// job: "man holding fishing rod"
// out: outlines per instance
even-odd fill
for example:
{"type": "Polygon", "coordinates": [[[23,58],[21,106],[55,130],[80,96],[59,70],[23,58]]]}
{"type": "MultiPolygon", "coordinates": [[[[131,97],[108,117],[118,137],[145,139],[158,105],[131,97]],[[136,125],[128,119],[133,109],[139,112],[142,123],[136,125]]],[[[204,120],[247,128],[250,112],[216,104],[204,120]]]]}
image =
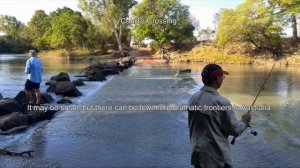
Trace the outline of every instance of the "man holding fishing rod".
{"type": "Polygon", "coordinates": [[[250,111],[242,116],[242,121],[237,120],[233,111],[229,108],[223,110],[205,109],[202,107],[230,107],[231,105],[229,100],[219,94],[217,90],[221,87],[223,81],[228,72],[222,70],[220,66],[216,64],[207,64],[204,68],[201,74],[204,85],[198,92],[193,95],[189,102],[189,107],[198,106],[197,110],[193,110],[190,108],[188,112],[188,121],[190,133],[190,139],[192,147],[191,164],[196,168],[228,168],[232,167],[230,148],[228,137],[230,135],[236,137],[240,135],[249,125],[251,118],[250,111]]]}

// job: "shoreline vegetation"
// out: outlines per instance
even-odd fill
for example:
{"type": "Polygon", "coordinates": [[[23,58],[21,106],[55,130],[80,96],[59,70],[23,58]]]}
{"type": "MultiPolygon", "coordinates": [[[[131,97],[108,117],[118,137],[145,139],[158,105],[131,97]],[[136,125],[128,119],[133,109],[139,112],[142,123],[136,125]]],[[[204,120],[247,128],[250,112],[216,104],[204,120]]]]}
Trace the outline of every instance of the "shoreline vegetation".
{"type": "MultiPolygon", "coordinates": [[[[230,64],[251,65],[249,64],[258,65],[265,65],[272,64],[277,60],[272,53],[264,51],[255,51],[252,46],[250,46],[244,43],[237,43],[230,45],[223,49],[216,47],[213,43],[209,42],[202,42],[190,50],[184,53],[175,52],[171,52],[169,55],[170,62],[173,64],[184,63],[209,63],[226,64],[230,64]]],[[[282,56],[279,57],[278,62],[280,65],[284,65],[288,66],[293,65],[300,65],[300,42],[298,46],[294,46],[291,50],[287,47],[283,48],[284,52],[282,56]]]]}
{"type": "Polygon", "coordinates": [[[107,51],[99,50],[95,50],[93,51],[83,48],[79,49],[73,50],[72,51],[68,51],[63,49],[49,50],[42,51],[38,54],[41,59],[65,59],[81,61],[113,61],[123,57],[118,57],[114,56],[114,53],[117,51],[111,50],[107,51]]]}
{"type": "MultiPolygon", "coordinates": [[[[189,51],[184,53],[174,52],[169,53],[170,64],[183,64],[190,63],[194,64],[201,63],[233,64],[244,65],[266,65],[273,64],[276,60],[271,53],[266,52],[253,54],[248,51],[244,44],[236,44],[222,50],[214,46],[210,43],[202,43],[197,45],[189,51]]],[[[87,49],[82,48],[75,50],[71,51],[67,51],[62,49],[56,50],[40,51],[39,56],[43,59],[65,59],[81,61],[112,61],[117,60],[124,57],[113,56],[118,51],[114,50],[110,50],[106,52],[99,50],[92,51],[87,49]]],[[[291,53],[286,53],[278,59],[278,64],[288,66],[293,66],[300,65],[300,45],[291,53]]],[[[132,51],[141,49],[143,48],[132,48],[127,50],[129,54],[132,51]]],[[[138,58],[140,56],[135,54],[133,55],[130,54],[129,57],[134,57],[138,58]]],[[[151,55],[154,57],[159,57],[159,53],[151,55]]]]}
{"type": "Polygon", "coordinates": [[[278,57],[281,65],[300,65],[300,43],[297,30],[298,26],[297,18],[300,13],[300,4],[298,0],[286,1],[279,1],[271,0],[267,2],[256,0],[247,0],[232,9],[221,9],[214,14],[213,19],[214,28],[206,28],[200,27],[200,23],[196,17],[192,17],[187,5],[183,4],[179,1],[160,0],[156,1],[145,0],[138,2],[134,0],[120,1],[110,1],[106,3],[94,0],[79,0],[78,4],[81,11],[76,11],[67,7],[59,8],[47,14],[44,10],[36,10],[27,24],[23,23],[13,16],[5,15],[0,15],[0,31],[4,35],[0,35],[0,52],[11,53],[23,53],[31,49],[39,50],[41,58],[49,59],[66,58],[70,60],[89,61],[111,61],[128,56],[129,46],[135,44],[139,45],[146,41],[150,40],[153,51],[160,51],[159,56],[167,63],[207,63],[230,64],[268,64],[272,62],[278,57]],[[149,15],[152,20],[160,20],[164,18],[166,22],[159,22],[155,23],[145,21],[150,20],[149,15]],[[287,38],[287,27],[292,28],[292,36],[287,38]],[[167,21],[174,21],[176,17],[176,24],[167,21]],[[139,21],[134,23],[130,21],[139,21]]]}

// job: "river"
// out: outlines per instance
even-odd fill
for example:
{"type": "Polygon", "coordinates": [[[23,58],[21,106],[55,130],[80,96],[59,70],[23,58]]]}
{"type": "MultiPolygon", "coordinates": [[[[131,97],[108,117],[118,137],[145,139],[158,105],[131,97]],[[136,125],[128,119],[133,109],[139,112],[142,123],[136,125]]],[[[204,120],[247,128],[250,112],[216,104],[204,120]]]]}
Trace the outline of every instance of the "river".
{"type": "MultiPolygon", "coordinates": [[[[0,146],[13,150],[22,150],[31,149],[35,151],[33,158],[15,157],[0,155],[0,167],[148,167],[190,167],[190,147],[186,111],[144,111],[138,110],[82,111],[70,111],[62,113],[48,123],[41,124],[30,129],[23,133],[13,136],[0,136],[0,146]]],[[[236,140],[236,144],[232,146],[232,156],[235,167],[300,167],[300,163],[296,160],[300,157],[300,130],[298,124],[300,120],[300,100],[299,95],[300,67],[287,67],[277,65],[273,72],[256,104],[270,106],[270,110],[258,111],[252,111],[252,127],[259,133],[256,137],[246,132],[236,140]]],[[[88,105],[118,106],[123,107],[145,105],[185,105],[192,94],[198,90],[202,85],[200,73],[204,65],[175,65],[171,66],[161,65],[157,66],[137,64],[123,73],[112,78],[104,84],[94,83],[79,89],[87,94],[76,103],[88,105]],[[177,70],[191,68],[193,73],[176,75],[177,70]]],[[[220,92],[235,104],[240,105],[250,105],[271,67],[257,66],[224,65],[223,69],[229,71],[230,75],[226,77],[220,92]]],[[[5,97],[11,97],[21,89],[26,78],[23,72],[26,57],[14,55],[0,56],[1,63],[0,68],[0,90],[5,97]]],[[[61,71],[65,71],[72,75],[76,74],[87,64],[68,62],[51,63],[43,60],[45,67],[44,81],[61,71]]],[[[243,112],[237,111],[237,117],[241,116],[243,112]]],[[[42,90],[47,87],[43,86],[42,90]]]]}
{"type": "MultiPolygon", "coordinates": [[[[0,93],[4,96],[2,97],[7,97],[12,98],[16,96],[18,92],[24,89],[24,85],[28,75],[24,73],[26,60],[29,58],[27,55],[21,54],[16,55],[8,54],[2,54],[0,57],[0,93]]],[[[70,61],[64,57],[60,59],[42,59],[43,65],[44,66],[43,81],[40,88],[42,92],[46,91],[47,87],[45,84],[46,81],[49,81],[52,76],[56,75],[61,72],[67,72],[70,76],[71,80],[77,79],[74,75],[78,75],[80,71],[89,65],[89,62],[75,61],[70,61]]],[[[83,89],[78,89],[83,93],[83,97],[73,98],[71,100],[78,103],[84,99],[91,94],[91,92],[98,89],[102,86],[108,82],[87,82],[83,89]]],[[[57,101],[60,97],[51,94],[57,101]]],[[[108,81],[112,79],[112,77],[108,77],[108,81]]]]}

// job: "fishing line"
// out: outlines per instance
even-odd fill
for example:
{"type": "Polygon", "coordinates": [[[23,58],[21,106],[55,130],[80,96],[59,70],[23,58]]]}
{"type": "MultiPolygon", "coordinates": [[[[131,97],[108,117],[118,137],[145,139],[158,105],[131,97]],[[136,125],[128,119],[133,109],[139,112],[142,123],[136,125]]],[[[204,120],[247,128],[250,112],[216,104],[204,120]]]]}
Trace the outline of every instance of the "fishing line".
{"type": "MultiPolygon", "coordinates": [[[[263,90],[265,85],[273,70],[278,60],[277,58],[273,65],[269,73],[261,87],[258,92],[251,106],[252,107],[253,107],[262,90],[263,90]]],[[[254,135],[255,136],[257,136],[257,132],[253,130],[250,124],[248,124],[246,128],[246,130],[249,126],[250,130],[250,133],[254,135]]],[[[234,144],[237,137],[234,137],[231,142],[232,146],[234,144]]],[[[250,109],[247,113],[247,114],[250,113],[251,113],[251,107],[250,109]]]]}

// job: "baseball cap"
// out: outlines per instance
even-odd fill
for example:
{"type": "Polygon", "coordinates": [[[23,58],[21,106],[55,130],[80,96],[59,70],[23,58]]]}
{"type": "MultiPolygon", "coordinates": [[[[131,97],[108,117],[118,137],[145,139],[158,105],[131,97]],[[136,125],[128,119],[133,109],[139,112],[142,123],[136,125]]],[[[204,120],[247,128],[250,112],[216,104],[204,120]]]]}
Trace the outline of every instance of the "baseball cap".
{"type": "Polygon", "coordinates": [[[228,72],[223,70],[219,65],[215,64],[210,64],[206,65],[203,69],[203,70],[201,74],[202,78],[205,78],[216,77],[220,75],[229,75],[229,73],[228,72]]]}

